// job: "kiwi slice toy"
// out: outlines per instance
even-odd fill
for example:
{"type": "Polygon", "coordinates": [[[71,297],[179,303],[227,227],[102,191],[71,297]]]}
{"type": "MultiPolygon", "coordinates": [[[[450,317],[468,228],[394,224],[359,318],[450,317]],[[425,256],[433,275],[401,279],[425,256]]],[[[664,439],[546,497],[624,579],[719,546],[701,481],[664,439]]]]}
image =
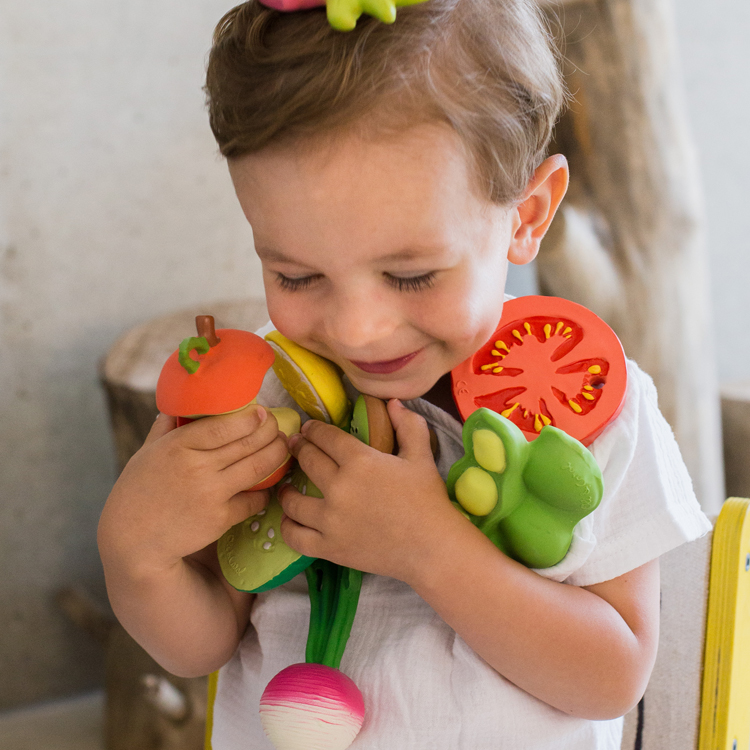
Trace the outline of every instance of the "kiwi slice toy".
{"type": "Polygon", "coordinates": [[[350,427],[350,433],[356,437],[362,442],[379,451],[389,454],[393,453],[395,442],[394,431],[387,410],[387,406],[383,400],[366,394],[360,394],[355,404],[350,427]]]}

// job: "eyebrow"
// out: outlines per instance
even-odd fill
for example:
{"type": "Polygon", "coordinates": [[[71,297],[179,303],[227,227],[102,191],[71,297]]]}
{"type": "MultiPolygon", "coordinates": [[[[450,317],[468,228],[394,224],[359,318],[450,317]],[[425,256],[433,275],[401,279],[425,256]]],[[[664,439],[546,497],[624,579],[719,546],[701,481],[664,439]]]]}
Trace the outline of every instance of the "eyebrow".
{"type": "MultiPolygon", "coordinates": [[[[431,247],[424,247],[421,251],[416,249],[408,249],[400,250],[378,258],[378,261],[390,262],[405,261],[421,258],[430,255],[434,255],[441,251],[443,248],[431,247]]],[[[261,246],[256,246],[256,252],[262,259],[274,262],[299,263],[299,261],[289,257],[280,251],[275,249],[261,246]]]]}
{"type": "Polygon", "coordinates": [[[291,263],[296,261],[286,256],[282,253],[273,249],[256,245],[255,248],[256,253],[264,259],[280,262],[287,262],[291,263]]]}

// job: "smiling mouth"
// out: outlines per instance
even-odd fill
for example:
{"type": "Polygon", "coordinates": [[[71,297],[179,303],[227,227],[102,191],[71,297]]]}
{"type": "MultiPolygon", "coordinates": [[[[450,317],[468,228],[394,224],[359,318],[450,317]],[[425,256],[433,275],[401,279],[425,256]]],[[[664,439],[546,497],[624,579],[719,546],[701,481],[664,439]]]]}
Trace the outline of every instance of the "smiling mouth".
{"type": "Polygon", "coordinates": [[[375,362],[363,362],[350,360],[353,365],[365,372],[373,374],[387,374],[395,372],[399,370],[405,366],[417,356],[422,351],[421,349],[402,357],[392,360],[375,362]]]}

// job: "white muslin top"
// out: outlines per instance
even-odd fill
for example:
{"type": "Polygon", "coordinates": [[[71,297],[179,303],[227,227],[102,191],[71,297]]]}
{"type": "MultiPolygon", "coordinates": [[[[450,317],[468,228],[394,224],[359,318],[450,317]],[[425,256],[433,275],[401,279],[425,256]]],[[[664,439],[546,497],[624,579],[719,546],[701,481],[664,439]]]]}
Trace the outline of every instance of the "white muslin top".
{"type": "MultiPolygon", "coordinates": [[[[395,579],[365,574],[354,624],[340,668],[360,687],[366,703],[366,719],[351,750],[620,750],[622,719],[594,721],[568,716],[519,689],[491,668],[407,585],[395,579]]],[[[603,472],[604,495],[599,507],[577,525],[570,551],[559,564],[536,572],[541,576],[574,585],[584,586],[611,580],[710,530],[710,523],[700,509],[670,427],[658,411],[656,391],[650,378],[629,360],[626,400],[622,412],[589,447],[603,472]]],[[[258,595],[251,612],[251,624],[232,659],[220,670],[213,716],[212,750],[274,750],[259,724],[259,701],[264,688],[274,675],[290,664],[304,661],[310,608],[305,575],[301,574],[285,585],[258,595]]],[[[460,423],[433,404],[417,398],[405,405],[424,417],[437,434],[440,446],[438,469],[444,479],[451,465],[463,455],[460,423]]],[[[258,400],[271,406],[295,406],[270,370],[258,400]]]]}

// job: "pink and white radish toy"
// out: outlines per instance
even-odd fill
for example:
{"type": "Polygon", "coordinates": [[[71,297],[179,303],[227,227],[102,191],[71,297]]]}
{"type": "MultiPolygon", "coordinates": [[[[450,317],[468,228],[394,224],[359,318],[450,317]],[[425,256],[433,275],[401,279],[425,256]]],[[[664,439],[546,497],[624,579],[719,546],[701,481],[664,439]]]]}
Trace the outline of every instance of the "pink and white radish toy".
{"type": "Polygon", "coordinates": [[[356,738],[364,721],[365,709],[363,697],[355,683],[338,669],[350,632],[359,597],[362,575],[360,571],[342,567],[323,560],[316,560],[306,571],[310,590],[311,612],[305,663],[294,664],[279,672],[268,684],[261,698],[260,707],[261,722],[265,732],[277,750],[346,750],[356,738]]]}
{"type": "Polygon", "coordinates": [[[262,725],[276,748],[288,750],[344,750],[349,747],[359,732],[364,719],[364,701],[361,693],[353,681],[340,671],[324,665],[309,663],[290,665],[274,677],[264,691],[260,709],[262,725]]]}

